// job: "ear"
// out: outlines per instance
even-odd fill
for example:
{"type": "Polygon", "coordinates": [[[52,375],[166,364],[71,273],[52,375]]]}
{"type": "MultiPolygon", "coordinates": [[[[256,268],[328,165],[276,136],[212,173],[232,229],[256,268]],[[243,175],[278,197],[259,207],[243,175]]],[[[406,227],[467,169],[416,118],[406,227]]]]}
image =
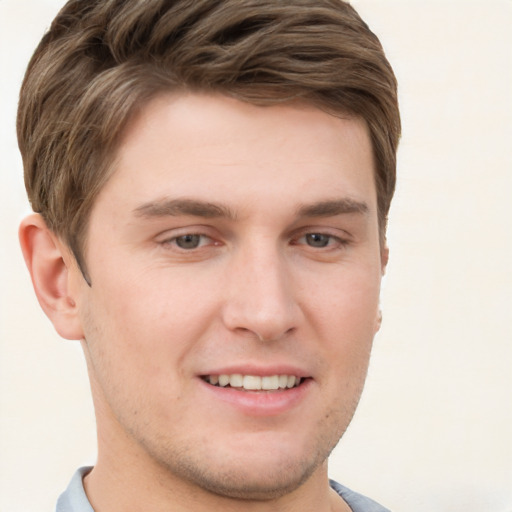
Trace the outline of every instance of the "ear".
{"type": "MultiPolygon", "coordinates": [[[[384,276],[385,274],[389,258],[389,248],[385,239],[381,246],[381,275],[384,276]]],[[[376,317],[375,322],[375,327],[374,331],[375,335],[380,329],[382,324],[383,315],[382,317],[382,311],[379,303],[379,306],[376,317]]]]}
{"type": "Polygon", "coordinates": [[[76,299],[77,287],[72,287],[71,276],[76,270],[73,257],[67,248],[47,226],[40,214],[31,214],[22,221],[19,230],[19,236],[22,252],[31,277],[32,283],[39,303],[59,334],[65,339],[83,339],[83,334],[76,299]]]}
{"type": "Polygon", "coordinates": [[[389,258],[389,248],[386,241],[384,241],[382,246],[381,247],[380,252],[381,250],[381,274],[383,275],[385,274],[389,258]]]}
{"type": "Polygon", "coordinates": [[[382,311],[380,308],[380,304],[378,309],[375,323],[374,334],[378,334],[376,333],[380,330],[382,323],[382,319],[383,319],[382,315],[382,311]]]}

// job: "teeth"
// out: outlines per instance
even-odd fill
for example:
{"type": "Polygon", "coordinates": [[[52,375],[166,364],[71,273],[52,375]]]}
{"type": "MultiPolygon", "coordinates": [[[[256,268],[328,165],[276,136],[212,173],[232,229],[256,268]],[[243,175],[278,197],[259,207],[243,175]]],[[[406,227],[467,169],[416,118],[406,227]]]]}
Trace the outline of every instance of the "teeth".
{"type": "Polygon", "coordinates": [[[287,388],[291,388],[295,386],[296,381],[296,377],[294,376],[289,376],[288,379],[287,384],[287,388]]]}
{"type": "MultiPolygon", "coordinates": [[[[257,376],[256,376],[247,375],[243,377],[243,382],[241,387],[245,389],[250,390],[258,390],[262,389],[262,381],[261,377],[257,376]]],[[[233,384],[233,387],[239,387],[241,386],[234,386],[233,384]]]]}
{"type": "Polygon", "coordinates": [[[279,389],[279,376],[275,375],[273,376],[268,376],[262,377],[261,382],[261,388],[265,390],[275,390],[279,389]]]}
{"type": "Polygon", "coordinates": [[[283,389],[287,387],[288,377],[287,375],[283,375],[279,376],[279,388],[281,388],[283,389]]]}
{"type": "MultiPolygon", "coordinates": [[[[223,387],[227,386],[230,382],[230,378],[229,375],[219,375],[218,378],[218,385],[222,387],[223,387]]],[[[211,379],[211,376],[209,380],[211,384],[214,384],[211,379]]]]}
{"type": "Polygon", "coordinates": [[[232,374],[234,375],[230,375],[230,378],[229,383],[231,387],[243,387],[243,385],[244,377],[240,374],[232,374]]]}
{"type": "Polygon", "coordinates": [[[206,376],[205,380],[211,384],[222,387],[231,386],[229,387],[242,388],[248,390],[274,390],[292,388],[298,386],[301,382],[301,378],[291,375],[278,375],[259,377],[261,376],[234,374],[229,375],[225,374],[215,375],[206,376]]]}

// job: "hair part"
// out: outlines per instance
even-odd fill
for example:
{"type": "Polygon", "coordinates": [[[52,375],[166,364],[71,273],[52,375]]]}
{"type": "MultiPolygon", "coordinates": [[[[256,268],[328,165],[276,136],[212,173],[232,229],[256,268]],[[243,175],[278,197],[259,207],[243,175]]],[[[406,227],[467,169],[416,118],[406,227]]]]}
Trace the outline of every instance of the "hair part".
{"type": "Polygon", "coordinates": [[[33,209],[41,214],[50,228],[68,244],[87,280],[84,258],[87,224],[95,199],[111,174],[118,145],[127,124],[146,103],[159,93],[180,91],[222,94],[258,105],[269,105],[297,100],[311,104],[335,115],[354,115],[366,120],[374,153],[378,214],[381,238],[384,242],[387,217],[396,181],[396,152],[400,135],[400,123],[395,76],[378,39],[349,4],[339,0],[170,0],[70,0],[59,13],[37,48],[29,64],[21,90],[17,124],[19,146],[23,157],[26,189],[33,209]]]}

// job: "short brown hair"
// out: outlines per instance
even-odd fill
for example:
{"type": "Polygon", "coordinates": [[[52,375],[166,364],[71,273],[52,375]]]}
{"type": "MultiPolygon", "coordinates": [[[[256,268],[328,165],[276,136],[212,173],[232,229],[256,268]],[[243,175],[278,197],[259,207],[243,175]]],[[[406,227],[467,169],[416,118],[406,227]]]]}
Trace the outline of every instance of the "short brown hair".
{"type": "Polygon", "coordinates": [[[396,153],[400,132],[396,80],[378,39],[349,4],[339,0],[70,0],[59,13],[37,48],[29,64],[21,91],[17,122],[18,138],[24,164],[26,189],[34,211],[41,213],[48,226],[68,244],[83,270],[83,247],[88,217],[96,196],[110,175],[112,161],[124,127],[138,109],[158,93],[176,90],[220,93],[259,105],[266,105],[300,99],[333,113],[359,116],[367,122],[374,152],[379,224],[383,238],[396,177],[396,153]]]}

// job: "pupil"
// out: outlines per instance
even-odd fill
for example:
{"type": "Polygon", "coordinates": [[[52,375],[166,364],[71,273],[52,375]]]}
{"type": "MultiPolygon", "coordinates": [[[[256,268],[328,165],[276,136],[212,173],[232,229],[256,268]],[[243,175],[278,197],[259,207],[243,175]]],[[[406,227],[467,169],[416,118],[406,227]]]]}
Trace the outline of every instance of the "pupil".
{"type": "Polygon", "coordinates": [[[308,245],[315,247],[325,247],[328,245],[329,241],[329,236],[321,234],[315,233],[311,234],[306,235],[306,239],[308,243],[308,245]]]}
{"type": "Polygon", "coordinates": [[[199,245],[200,239],[200,235],[189,234],[191,235],[187,235],[181,236],[176,239],[176,243],[180,248],[187,249],[193,249],[198,247],[199,245]]]}

